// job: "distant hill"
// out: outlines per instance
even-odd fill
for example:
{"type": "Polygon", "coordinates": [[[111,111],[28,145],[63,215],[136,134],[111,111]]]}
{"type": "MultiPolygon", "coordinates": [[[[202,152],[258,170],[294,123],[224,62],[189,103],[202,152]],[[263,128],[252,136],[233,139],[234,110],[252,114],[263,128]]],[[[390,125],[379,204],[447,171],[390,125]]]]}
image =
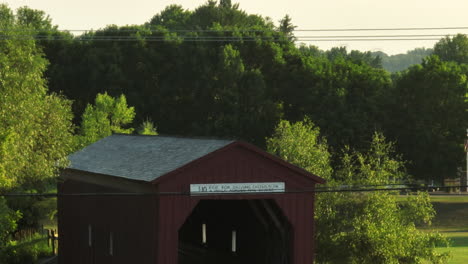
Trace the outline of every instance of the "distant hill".
{"type": "Polygon", "coordinates": [[[382,64],[383,68],[391,72],[395,72],[404,70],[408,68],[408,67],[412,65],[421,63],[423,58],[432,54],[434,49],[417,48],[409,51],[405,54],[399,54],[390,56],[383,52],[371,52],[375,56],[379,56],[382,60],[382,64]]]}

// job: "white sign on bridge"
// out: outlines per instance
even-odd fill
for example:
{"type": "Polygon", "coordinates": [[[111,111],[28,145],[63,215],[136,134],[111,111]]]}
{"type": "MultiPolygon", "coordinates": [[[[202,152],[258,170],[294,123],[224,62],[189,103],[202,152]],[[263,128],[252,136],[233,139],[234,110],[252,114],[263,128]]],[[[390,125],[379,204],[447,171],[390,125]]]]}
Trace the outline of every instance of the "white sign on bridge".
{"type": "Polygon", "coordinates": [[[285,192],[285,182],[263,182],[259,183],[230,183],[208,184],[190,184],[190,194],[204,194],[227,193],[269,193],[273,192],[274,193],[285,192]]]}

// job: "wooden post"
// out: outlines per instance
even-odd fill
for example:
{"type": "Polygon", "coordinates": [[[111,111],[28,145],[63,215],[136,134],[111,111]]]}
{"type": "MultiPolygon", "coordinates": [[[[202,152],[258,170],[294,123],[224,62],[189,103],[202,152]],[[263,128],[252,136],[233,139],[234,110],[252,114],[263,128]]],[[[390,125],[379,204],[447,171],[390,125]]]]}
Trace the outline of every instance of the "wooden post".
{"type": "Polygon", "coordinates": [[[52,255],[55,255],[55,233],[53,229],[51,232],[52,242],[51,240],[52,246],[52,255]]]}
{"type": "Polygon", "coordinates": [[[467,131],[467,139],[465,141],[465,151],[467,152],[466,155],[466,167],[464,177],[462,177],[461,183],[460,185],[465,187],[462,187],[462,191],[468,192],[468,128],[467,131]]]}

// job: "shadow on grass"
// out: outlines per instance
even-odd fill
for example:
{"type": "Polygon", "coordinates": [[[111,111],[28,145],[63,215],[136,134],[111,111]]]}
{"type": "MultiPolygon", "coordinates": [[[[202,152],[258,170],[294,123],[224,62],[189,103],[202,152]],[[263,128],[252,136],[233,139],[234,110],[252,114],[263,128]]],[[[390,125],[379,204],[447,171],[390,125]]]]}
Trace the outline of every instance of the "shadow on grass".
{"type": "Polygon", "coordinates": [[[468,247],[468,236],[464,237],[454,237],[449,236],[451,243],[450,247],[468,247]]]}

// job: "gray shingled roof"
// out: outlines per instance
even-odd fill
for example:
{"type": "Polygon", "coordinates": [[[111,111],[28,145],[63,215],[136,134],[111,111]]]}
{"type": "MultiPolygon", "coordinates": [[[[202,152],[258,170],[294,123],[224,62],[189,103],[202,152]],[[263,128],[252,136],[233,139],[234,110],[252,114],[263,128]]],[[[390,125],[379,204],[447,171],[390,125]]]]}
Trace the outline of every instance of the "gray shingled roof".
{"type": "Polygon", "coordinates": [[[84,171],[121,177],[136,180],[147,181],[151,181],[192,161],[208,154],[233,142],[228,140],[204,139],[182,138],[177,137],[155,136],[113,135],[101,140],[69,156],[70,164],[69,168],[84,171]]]}

